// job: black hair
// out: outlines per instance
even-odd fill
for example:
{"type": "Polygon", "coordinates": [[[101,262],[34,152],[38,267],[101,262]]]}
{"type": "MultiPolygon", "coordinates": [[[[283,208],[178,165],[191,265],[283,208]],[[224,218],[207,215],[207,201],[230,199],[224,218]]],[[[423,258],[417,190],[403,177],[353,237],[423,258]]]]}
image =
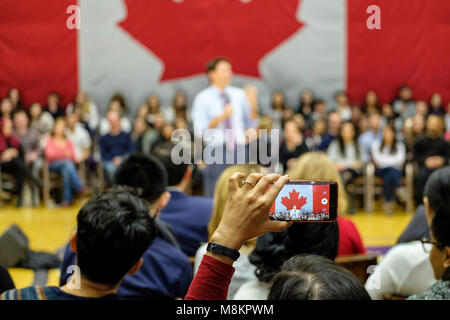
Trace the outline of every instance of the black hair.
{"type": "Polygon", "coordinates": [[[168,186],[175,186],[179,184],[182,180],[188,168],[188,164],[183,163],[177,164],[173,163],[171,156],[173,148],[176,146],[173,142],[164,142],[160,143],[153,148],[152,153],[155,157],[159,159],[164,165],[168,174],[168,186]]]}
{"type": "Polygon", "coordinates": [[[141,154],[134,154],[129,157],[120,164],[115,173],[114,180],[116,185],[126,186],[140,189],[142,193],[140,197],[151,203],[158,199],[166,190],[167,186],[167,174],[166,170],[159,160],[152,156],[141,154]]]}
{"type": "Polygon", "coordinates": [[[337,257],[339,238],[339,233],[337,221],[327,223],[295,223],[284,231],[276,233],[269,233],[259,237],[255,248],[249,257],[249,261],[256,266],[255,275],[261,281],[266,282],[270,282],[275,274],[279,271],[282,264],[292,256],[303,253],[320,255],[333,260],[337,257]]]}
{"type": "MultiPolygon", "coordinates": [[[[387,128],[393,131],[394,135],[394,136],[391,147],[390,148],[390,153],[392,154],[396,154],[397,152],[397,139],[395,126],[392,125],[388,123],[388,124],[385,125],[384,130],[387,128]]],[[[382,141],[379,148],[380,152],[382,151],[385,146],[385,142],[384,135],[383,136],[382,141]]]]}
{"type": "Polygon", "coordinates": [[[230,63],[230,62],[227,58],[221,57],[216,57],[208,61],[208,62],[206,66],[206,72],[208,73],[215,70],[217,66],[220,62],[226,62],[230,63]]]}
{"type": "MultiPolygon", "coordinates": [[[[441,251],[445,249],[445,247],[450,247],[450,203],[446,202],[443,202],[440,207],[436,210],[432,220],[430,229],[436,240],[438,244],[437,245],[438,250],[441,251]]],[[[444,272],[442,276],[442,280],[446,281],[450,281],[450,268],[447,268],[444,272]]]]}
{"type": "Polygon", "coordinates": [[[280,271],[275,277],[267,300],[372,300],[359,279],[348,270],[329,259],[316,255],[307,255],[301,254],[293,257],[286,261],[283,265],[280,271]]]}
{"type": "Polygon", "coordinates": [[[423,195],[428,198],[430,208],[435,212],[443,203],[447,202],[450,194],[450,166],[445,166],[433,172],[429,177],[425,185],[423,195]]]}
{"type": "Polygon", "coordinates": [[[102,194],[87,202],[80,210],[77,217],[77,234],[76,238],[77,254],[77,264],[81,271],[82,276],[91,281],[97,283],[112,285],[117,284],[140,258],[153,241],[156,233],[154,221],[148,213],[149,209],[145,203],[137,197],[126,191],[113,190],[102,194]]]}

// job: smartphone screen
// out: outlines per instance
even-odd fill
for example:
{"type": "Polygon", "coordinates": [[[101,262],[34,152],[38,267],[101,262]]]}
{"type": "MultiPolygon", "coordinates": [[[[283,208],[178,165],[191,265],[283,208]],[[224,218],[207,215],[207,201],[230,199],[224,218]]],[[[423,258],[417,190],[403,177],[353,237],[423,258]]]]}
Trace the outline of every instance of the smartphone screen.
{"type": "Polygon", "coordinates": [[[319,222],[334,221],[337,217],[337,194],[338,190],[336,181],[305,181],[290,181],[286,183],[273,204],[270,211],[270,216],[272,220],[292,221],[319,222]]]}

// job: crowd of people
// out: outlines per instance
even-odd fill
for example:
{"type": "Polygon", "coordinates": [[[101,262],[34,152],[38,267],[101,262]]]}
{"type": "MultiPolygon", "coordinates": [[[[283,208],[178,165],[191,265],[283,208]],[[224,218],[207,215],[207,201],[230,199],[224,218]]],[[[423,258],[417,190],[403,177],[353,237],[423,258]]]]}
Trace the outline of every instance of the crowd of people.
{"type": "Polygon", "coordinates": [[[153,93],[137,110],[133,118],[122,95],[113,95],[103,119],[94,102],[82,91],[78,92],[73,102],[64,108],[57,93],[49,94],[46,107],[34,102],[29,108],[21,103],[19,90],[12,88],[0,104],[0,163],[2,175],[8,172],[14,179],[18,206],[22,205],[22,189],[25,182],[42,188],[42,169],[46,163],[50,171],[59,173],[63,182],[61,206],[71,206],[75,198],[88,192],[98,165],[104,170],[106,184],[110,189],[92,197],[78,212],[76,231],[65,246],[59,287],[12,288],[7,273],[0,269],[2,299],[176,299],[271,299],[275,300],[340,299],[377,299],[388,293],[409,296],[413,299],[450,299],[450,212],[448,198],[450,183],[449,161],[450,113],[446,113],[439,94],[433,94],[429,102],[413,100],[412,89],[404,85],[393,102],[380,105],[375,91],[369,91],[362,106],[350,105],[346,92],[337,92],[333,106],[319,99],[309,90],[302,91],[298,108],[288,106],[281,91],[274,92],[270,112],[259,111],[256,88],[231,88],[231,63],[219,57],[208,64],[207,72],[212,84],[198,94],[190,107],[185,93],[177,92],[170,107],[161,107],[159,97],[153,93]],[[366,249],[354,223],[343,215],[355,211],[354,181],[364,173],[365,165],[371,162],[376,165],[376,175],[383,177],[385,209],[391,214],[394,201],[405,201],[401,181],[406,160],[416,163],[415,199],[419,208],[398,242],[415,242],[394,246],[364,286],[355,276],[334,262],[337,256],[365,253],[366,249]],[[176,145],[171,140],[175,129],[190,130],[194,139],[212,127],[222,130],[218,140],[204,141],[217,153],[227,149],[236,155],[237,145],[252,142],[228,135],[226,129],[281,129],[279,151],[271,157],[279,159],[280,173],[258,163],[235,165],[175,162],[171,156],[176,145]],[[335,180],[338,184],[338,219],[330,223],[300,223],[269,220],[268,212],[281,189],[288,180],[335,180]],[[87,171],[81,177],[78,167],[82,162],[87,171]],[[199,196],[191,195],[196,185],[199,196]]]}

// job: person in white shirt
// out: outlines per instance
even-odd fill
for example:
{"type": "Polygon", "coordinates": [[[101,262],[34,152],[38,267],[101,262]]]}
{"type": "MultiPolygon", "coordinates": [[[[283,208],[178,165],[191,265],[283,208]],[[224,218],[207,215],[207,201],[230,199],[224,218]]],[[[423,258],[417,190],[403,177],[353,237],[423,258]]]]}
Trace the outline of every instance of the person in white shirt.
{"type": "Polygon", "coordinates": [[[79,121],[79,117],[78,113],[74,112],[66,115],[66,119],[67,127],[65,132],[66,136],[72,143],[74,147],[75,158],[78,163],[85,161],[91,154],[91,150],[92,142],[90,136],[88,132],[79,121]]]}
{"type": "MultiPolygon", "coordinates": [[[[130,133],[132,129],[131,123],[128,118],[124,115],[124,110],[119,100],[112,100],[109,105],[108,110],[108,112],[112,110],[112,111],[116,111],[120,113],[121,117],[120,121],[121,125],[121,130],[127,133],[130,133]]],[[[99,131],[101,136],[108,134],[110,130],[110,125],[106,117],[100,121],[99,131]]]]}
{"type": "Polygon", "coordinates": [[[376,166],[375,175],[383,178],[384,184],[385,209],[388,214],[392,214],[396,194],[400,201],[405,202],[407,198],[406,191],[401,187],[400,182],[402,176],[402,172],[406,157],[406,148],[403,142],[397,141],[395,129],[392,125],[387,124],[384,129],[382,139],[381,141],[377,140],[373,142],[371,150],[373,160],[376,166]]]}
{"type": "MultiPolygon", "coordinates": [[[[433,269],[429,259],[429,253],[431,249],[431,245],[427,243],[422,244],[420,240],[408,243],[396,245],[390,250],[367,280],[365,286],[372,299],[382,299],[384,294],[392,294],[406,297],[412,295],[421,293],[434,284],[436,280],[433,269]]],[[[424,196],[423,200],[428,223],[430,224],[435,212],[445,203],[449,203],[448,192],[450,189],[450,167],[447,166],[435,171],[429,178],[426,183],[424,190],[424,196]]]]}

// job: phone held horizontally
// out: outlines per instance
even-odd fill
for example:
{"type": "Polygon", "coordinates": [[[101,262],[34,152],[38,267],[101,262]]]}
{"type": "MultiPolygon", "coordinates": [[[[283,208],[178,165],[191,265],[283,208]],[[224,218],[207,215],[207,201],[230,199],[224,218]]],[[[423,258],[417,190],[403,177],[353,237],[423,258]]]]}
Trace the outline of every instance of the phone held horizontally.
{"type": "Polygon", "coordinates": [[[338,186],[336,181],[324,180],[309,181],[305,180],[292,180],[286,183],[275,200],[270,210],[270,219],[275,220],[301,222],[328,222],[335,221],[337,217],[338,197],[338,186]]]}

